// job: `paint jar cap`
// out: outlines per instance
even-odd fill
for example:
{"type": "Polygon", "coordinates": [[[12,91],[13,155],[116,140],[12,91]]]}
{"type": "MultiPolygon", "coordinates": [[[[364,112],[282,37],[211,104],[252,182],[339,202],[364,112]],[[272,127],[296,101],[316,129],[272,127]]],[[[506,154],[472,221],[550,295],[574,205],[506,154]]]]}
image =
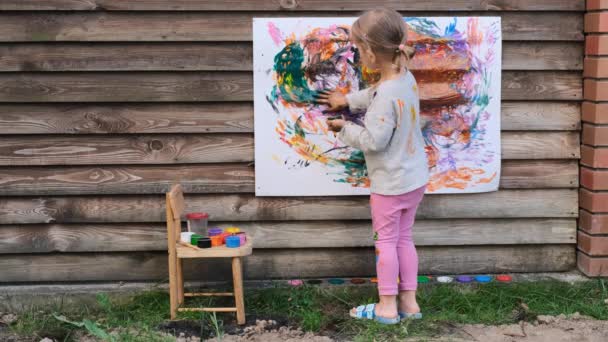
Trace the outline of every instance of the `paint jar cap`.
{"type": "Polygon", "coordinates": [[[208,235],[211,236],[218,235],[222,234],[222,230],[219,228],[215,227],[208,230],[208,235]]]}
{"type": "Polygon", "coordinates": [[[427,283],[431,280],[426,276],[418,276],[417,278],[417,282],[420,283],[427,283]]]}
{"type": "Polygon", "coordinates": [[[468,276],[459,276],[455,279],[459,282],[464,283],[468,283],[472,281],[472,277],[468,276]]]}
{"type": "Polygon", "coordinates": [[[209,217],[208,213],[202,212],[196,212],[192,213],[188,213],[185,217],[189,220],[193,220],[206,219],[209,217]]]}
{"type": "Polygon", "coordinates": [[[438,278],[437,276],[437,281],[441,283],[451,283],[453,280],[453,278],[449,276],[439,276],[438,278]]]}
{"type": "Polygon", "coordinates": [[[224,231],[229,234],[235,234],[240,232],[240,229],[237,227],[229,227],[224,230],[224,231]]]}
{"type": "Polygon", "coordinates": [[[475,276],[475,280],[478,282],[482,283],[486,283],[491,282],[492,278],[491,276],[487,275],[477,275],[479,276],[475,276]]]}
{"type": "Polygon", "coordinates": [[[496,275],[496,280],[500,282],[508,282],[512,281],[512,277],[509,275],[498,275],[497,277],[496,275]]]}

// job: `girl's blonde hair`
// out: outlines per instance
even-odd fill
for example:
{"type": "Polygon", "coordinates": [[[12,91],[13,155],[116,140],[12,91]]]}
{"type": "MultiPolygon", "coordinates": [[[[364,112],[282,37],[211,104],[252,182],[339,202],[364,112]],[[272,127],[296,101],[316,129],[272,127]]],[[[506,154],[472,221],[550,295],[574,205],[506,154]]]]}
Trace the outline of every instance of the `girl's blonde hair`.
{"type": "Polygon", "coordinates": [[[403,19],[399,13],[390,9],[383,8],[364,12],[355,22],[352,26],[351,33],[356,43],[367,48],[377,55],[391,57],[392,64],[400,71],[414,54],[415,49],[407,45],[407,28],[403,19]]]}

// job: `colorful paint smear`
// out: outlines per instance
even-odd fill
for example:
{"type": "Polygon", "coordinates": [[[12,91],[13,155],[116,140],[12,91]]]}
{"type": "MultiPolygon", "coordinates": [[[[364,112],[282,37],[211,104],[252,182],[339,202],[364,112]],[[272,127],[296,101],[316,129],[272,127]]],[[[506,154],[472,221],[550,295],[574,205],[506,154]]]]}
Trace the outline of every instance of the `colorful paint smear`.
{"type": "MultiPolygon", "coordinates": [[[[408,42],[417,52],[408,65],[417,79],[422,121],[431,177],[428,189],[429,193],[474,192],[497,190],[500,162],[500,18],[404,18],[410,30],[408,42]]],[[[355,124],[363,125],[364,113],[353,113],[347,110],[338,113],[325,111],[325,107],[314,104],[314,97],[320,90],[333,89],[346,93],[369,87],[377,80],[377,74],[360,66],[358,49],[348,40],[351,18],[333,18],[336,24],[320,24],[332,22],[332,18],[310,18],[305,19],[265,19],[256,25],[264,25],[258,30],[254,29],[254,41],[257,47],[258,36],[263,34],[266,42],[271,42],[274,53],[265,56],[265,50],[256,49],[255,66],[258,58],[272,59],[270,67],[264,71],[264,77],[270,80],[271,87],[262,90],[268,110],[260,112],[258,105],[260,93],[256,92],[256,173],[259,161],[258,145],[261,138],[267,147],[272,139],[288,148],[281,153],[267,151],[274,165],[279,158],[286,177],[298,170],[321,167],[329,181],[357,189],[364,189],[370,187],[363,152],[343,145],[327,128],[326,118],[341,115],[355,124]],[[275,123],[270,137],[266,123],[259,132],[258,120],[270,118],[275,123]]],[[[316,174],[310,173],[310,186],[319,187],[318,194],[348,194],[348,190],[340,191],[321,190],[330,186],[316,174]]],[[[416,110],[412,104],[399,103],[402,119],[416,123],[416,110]]],[[[262,194],[274,194],[267,189],[262,194]]]]}

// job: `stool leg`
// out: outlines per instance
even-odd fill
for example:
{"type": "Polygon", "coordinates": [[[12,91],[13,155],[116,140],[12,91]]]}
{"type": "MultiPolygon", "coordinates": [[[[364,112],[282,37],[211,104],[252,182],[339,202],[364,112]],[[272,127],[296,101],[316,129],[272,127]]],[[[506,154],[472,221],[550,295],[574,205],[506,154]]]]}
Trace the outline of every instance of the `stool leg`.
{"type": "Polygon", "coordinates": [[[169,284],[170,306],[170,314],[171,320],[175,319],[177,314],[178,300],[177,286],[176,267],[177,261],[174,255],[169,254],[169,284]]]}
{"type": "Polygon", "coordinates": [[[178,306],[183,304],[184,302],[184,284],[182,268],[183,264],[183,259],[177,258],[177,288],[178,306]]]}
{"type": "Polygon", "coordinates": [[[237,312],[237,322],[240,326],[246,323],[244,302],[243,285],[241,258],[239,257],[233,257],[232,260],[232,266],[234,289],[234,293],[237,312]]]}

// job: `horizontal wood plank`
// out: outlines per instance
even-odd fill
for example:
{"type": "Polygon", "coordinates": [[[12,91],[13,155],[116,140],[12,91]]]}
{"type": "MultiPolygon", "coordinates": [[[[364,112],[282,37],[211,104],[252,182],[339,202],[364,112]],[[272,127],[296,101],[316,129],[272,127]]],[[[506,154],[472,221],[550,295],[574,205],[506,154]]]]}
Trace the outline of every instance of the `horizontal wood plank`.
{"type": "MultiPolygon", "coordinates": [[[[0,283],[15,282],[124,281],[162,280],[167,278],[167,251],[154,253],[106,253],[18,255],[0,255],[0,267],[3,271],[0,283]]],[[[524,245],[519,246],[439,247],[419,247],[419,273],[426,274],[494,273],[517,272],[550,272],[571,270],[575,265],[575,247],[571,245],[524,245]]],[[[343,249],[306,249],[254,250],[254,254],[244,259],[244,273],[246,279],[254,279],[363,276],[371,276],[375,274],[375,256],[372,248],[345,248],[343,249]]],[[[195,278],[209,280],[230,279],[229,260],[198,260],[185,261],[184,275],[189,279],[195,278]],[[219,278],[210,278],[218,274],[219,278]]]]}
{"type": "MultiPolygon", "coordinates": [[[[103,224],[69,225],[61,224],[39,225],[0,225],[0,254],[68,252],[109,252],[162,251],[167,250],[166,225],[157,223],[148,224],[103,224]]],[[[551,244],[576,244],[576,219],[518,219],[470,220],[419,220],[414,225],[414,239],[417,246],[465,245],[551,244]]],[[[301,222],[243,222],[238,225],[253,241],[254,248],[320,248],[365,247],[373,246],[370,221],[303,221],[301,222]]],[[[231,224],[213,223],[214,226],[226,227],[231,224]]]]}
{"type": "Polygon", "coordinates": [[[251,134],[198,134],[194,135],[131,135],[113,136],[109,135],[97,136],[91,139],[75,136],[56,136],[48,137],[43,140],[35,136],[22,136],[18,138],[0,138],[0,164],[7,165],[63,165],[67,164],[80,165],[87,164],[91,165],[108,164],[172,164],[195,163],[248,162],[253,161],[253,138],[251,134]]]}
{"type": "MultiPolygon", "coordinates": [[[[0,134],[59,134],[156,133],[253,133],[253,104],[233,102],[231,103],[206,103],[194,104],[186,103],[164,104],[37,104],[0,104],[0,134]]],[[[501,130],[578,130],[580,126],[580,103],[568,102],[503,101],[501,111],[501,130]]]]}
{"type": "MultiPolygon", "coordinates": [[[[243,72],[189,72],[145,72],[111,73],[96,72],[52,73],[0,73],[0,102],[168,102],[181,101],[186,102],[215,101],[253,101],[253,78],[251,73],[243,72]]],[[[513,71],[504,71],[502,75],[502,100],[582,100],[582,78],[580,72],[557,71],[537,71],[533,72],[513,71]]],[[[424,82],[419,87],[424,88],[424,82]]]]}
{"type": "MultiPolygon", "coordinates": [[[[114,136],[110,135],[96,136],[89,139],[82,136],[47,136],[42,139],[38,136],[10,136],[0,137],[0,166],[69,165],[138,164],[166,164],[254,162],[253,137],[249,134],[193,134],[191,135],[128,135],[114,136]]],[[[578,132],[515,132],[502,132],[502,159],[576,159],[580,157],[580,145],[578,132]]]]}
{"type": "MultiPolygon", "coordinates": [[[[4,12],[0,14],[0,42],[65,41],[252,41],[252,17],[355,17],[360,12],[333,12],[329,11],[317,12],[287,12],[243,12],[239,13],[217,12],[186,12],[182,13],[160,12],[131,13],[127,12],[49,12],[45,13],[19,12],[4,12]]],[[[502,34],[504,40],[561,41],[583,41],[583,14],[575,12],[562,13],[556,12],[504,12],[499,14],[502,19],[502,34]]],[[[461,16],[475,16],[496,15],[496,13],[480,12],[460,12],[461,16]]],[[[406,12],[408,16],[428,16],[429,12],[406,12]]],[[[454,16],[454,12],[434,12],[432,16],[454,16]]],[[[240,5],[233,8],[239,9],[240,5]]]]}
{"type": "MultiPolygon", "coordinates": [[[[109,166],[41,167],[0,167],[0,196],[64,195],[125,194],[161,194],[167,192],[173,184],[180,183],[187,193],[254,193],[254,166],[245,164],[211,164],[207,165],[136,166],[109,166]]],[[[502,163],[500,187],[504,189],[533,188],[576,188],[578,184],[578,162],[574,160],[567,161],[561,160],[507,160],[502,163]]]]}
{"type": "MultiPolygon", "coordinates": [[[[95,223],[164,222],[164,195],[129,195],[127,196],[64,196],[42,197],[0,197],[0,224],[71,223],[95,223]]],[[[368,196],[348,197],[291,197],[287,198],[257,197],[250,194],[227,194],[223,195],[186,195],[187,212],[202,211],[208,212],[212,220],[237,222],[248,221],[337,220],[370,219],[368,196]]],[[[421,219],[493,218],[569,218],[578,216],[578,193],[576,189],[544,189],[542,190],[503,190],[496,192],[478,194],[446,195],[430,195],[425,197],[418,211],[417,217],[421,219]]]]}
{"type": "MultiPolygon", "coordinates": [[[[187,71],[212,71],[216,70],[239,71],[252,71],[252,44],[243,42],[225,43],[220,42],[208,43],[183,43],[167,42],[165,43],[125,43],[121,44],[111,43],[62,43],[46,44],[34,43],[0,44],[0,71],[187,71]]],[[[506,41],[503,45],[503,70],[582,70],[583,60],[583,48],[581,43],[575,42],[512,42],[506,41]]]]}
{"type": "Polygon", "coordinates": [[[14,0],[3,0],[0,4],[0,10],[23,11],[37,11],[70,10],[91,11],[95,10],[114,11],[277,11],[281,10],[298,11],[362,11],[384,6],[403,11],[437,11],[441,10],[454,11],[547,11],[581,11],[585,9],[583,1],[569,0],[537,0],[533,1],[519,0],[454,0],[450,1],[436,0],[427,1],[409,0],[383,0],[379,1],[363,0],[354,1],[332,0],[304,0],[290,1],[262,0],[250,1],[230,0],[226,1],[208,0],[176,0],[168,1],[146,0],[14,0]]]}

